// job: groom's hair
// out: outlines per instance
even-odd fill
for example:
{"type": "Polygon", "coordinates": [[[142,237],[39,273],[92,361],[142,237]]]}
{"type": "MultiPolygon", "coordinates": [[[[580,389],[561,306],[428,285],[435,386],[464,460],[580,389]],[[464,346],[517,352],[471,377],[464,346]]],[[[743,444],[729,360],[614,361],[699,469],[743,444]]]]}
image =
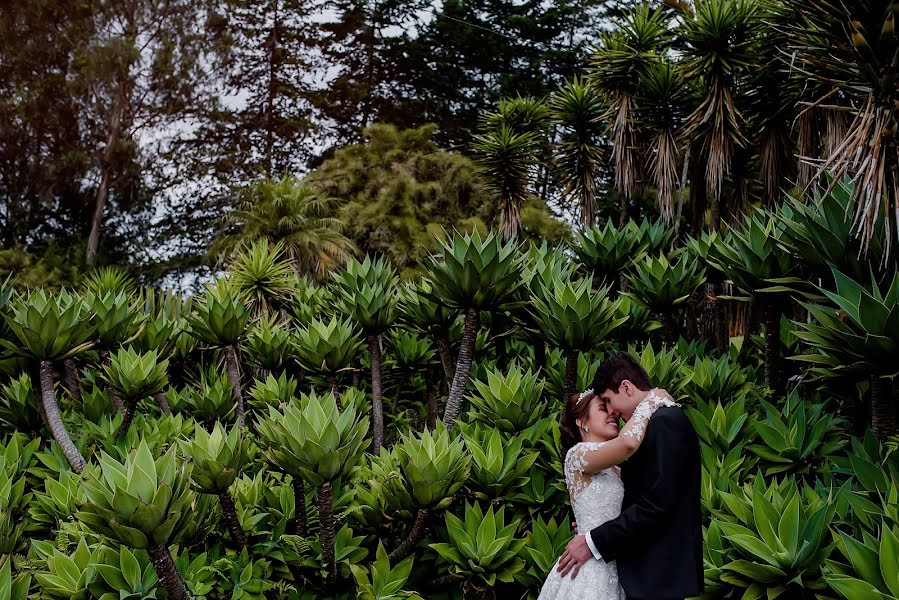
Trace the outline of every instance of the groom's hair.
{"type": "Polygon", "coordinates": [[[605,390],[610,389],[614,392],[618,392],[622,381],[628,380],[642,391],[648,391],[653,388],[648,374],[635,358],[625,351],[620,351],[605,359],[599,367],[595,376],[593,388],[597,394],[602,394],[605,390]]]}

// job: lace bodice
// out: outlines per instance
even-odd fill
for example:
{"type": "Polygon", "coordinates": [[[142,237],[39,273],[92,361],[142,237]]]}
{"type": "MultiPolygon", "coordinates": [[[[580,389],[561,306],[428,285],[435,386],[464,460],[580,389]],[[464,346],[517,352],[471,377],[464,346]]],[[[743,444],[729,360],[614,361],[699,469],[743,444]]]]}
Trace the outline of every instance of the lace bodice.
{"type": "Polygon", "coordinates": [[[572,508],[579,530],[586,531],[618,516],[620,512],[624,491],[623,483],[610,467],[590,477],[583,474],[585,452],[600,448],[606,442],[581,442],[572,447],[567,453],[565,461],[565,476],[571,499],[572,508]]]}

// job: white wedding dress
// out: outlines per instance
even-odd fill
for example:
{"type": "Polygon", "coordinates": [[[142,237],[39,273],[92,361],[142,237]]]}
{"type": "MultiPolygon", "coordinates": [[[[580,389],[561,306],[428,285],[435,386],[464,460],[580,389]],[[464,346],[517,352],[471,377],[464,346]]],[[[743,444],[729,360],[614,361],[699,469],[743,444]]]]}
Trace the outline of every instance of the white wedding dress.
{"type": "MultiPolygon", "coordinates": [[[[605,442],[581,442],[572,447],[566,455],[564,469],[574,515],[579,531],[587,532],[620,514],[624,491],[623,483],[611,468],[589,477],[583,475],[584,455],[587,451],[601,447],[605,442]]],[[[619,583],[617,568],[614,562],[609,563],[591,558],[581,569],[576,578],[572,579],[570,573],[563,578],[557,570],[558,561],[548,576],[541,590],[538,600],[625,600],[625,594],[619,583]]]]}

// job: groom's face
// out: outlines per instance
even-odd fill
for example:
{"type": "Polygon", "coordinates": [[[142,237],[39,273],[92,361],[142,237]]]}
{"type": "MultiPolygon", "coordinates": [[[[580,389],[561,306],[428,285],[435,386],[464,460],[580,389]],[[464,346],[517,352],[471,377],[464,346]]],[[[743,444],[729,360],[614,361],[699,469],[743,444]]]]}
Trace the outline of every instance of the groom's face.
{"type": "Polygon", "coordinates": [[[633,401],[630,393],[629,393],[631,385],[629,381],[625,381],[620,385],[618,390],[607,389],[600,395],[600,399],[605,403],[607,412],[614,417],[626,420],[631,417],[634,409],[633,401]]]}

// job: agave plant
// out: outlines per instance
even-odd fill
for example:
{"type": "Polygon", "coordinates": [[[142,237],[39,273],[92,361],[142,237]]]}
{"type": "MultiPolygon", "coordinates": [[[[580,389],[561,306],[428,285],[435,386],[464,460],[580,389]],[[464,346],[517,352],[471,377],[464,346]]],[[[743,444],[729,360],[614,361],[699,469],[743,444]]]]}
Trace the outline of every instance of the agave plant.
{"type": "Polygon", "coordinates": [[[678,398],[685,393],[685,388],[689,380],[685,375],[682,368],[683,360],[682,354],[678,352],[676,348],[655,350],[652,344],[648,343],[639,349],[634,345],[628,345],[628,352],[636,358],[639,363],[646,371],[654,385],[666,389],[674,398],[678,398]]]}
{"type": "Polygon", "coordinates": [[[45,543],[48,548],[38,544],[39,552],[44,549],[45,555],[46,570],[35,572],[35,578],[41,589],[42,597],[63,600],[87,600],[93,596],[87,587],[93,582],[97,575],[96,565],[99,557],[100,547],[90,549],[83,536],[71,556],[64,553],[45,543]]]}
{"type": "Polygon", "coordinates": [[[754,434],[751,426],[747,426],[747,422],[751,415],[747,410],[745,397],[716,402],[698,400],[694,406],[687,407],[685,411],[701,441],[714,454],[722,456],[737,445],[751,440],[754,434]]]}
{"type": "Polygon", "coordinates": [[[180,392],[170,387],[165,394],[169,405],[177,412],[182,412],[206,424],[210,424],[216,421],[228,419],[236,409],[233,399],[233,395],[231,385],[227,378],[218,372],[213,364],[208,367],[199,369],[199,375],[192,386],[184,387],[180,392]]]}
{"type": "Polygon", "coordinates": [[[276,379],[273,375],[269,375],[264,381],[257,381],[253,388],[249,391],[249,402],[254,409],[259,411],[264,414],[268,406],[273,406],[277,407],[295,397],[298,384],[296,380],[283,373],[276,379]]]}
{"type": "Polygon", "coordinates": [[[286,257],[282,243],[270,244],[264,240],[259,240],[238,250],[230,266],[231,277],[230,282],[242,297],[244,302],[256,316],[270,315],[288,303],[293,291],[294,272],[286,257]]]}
{"type": "Polygon", "coordinates": [[[802,303],[814,319],[811,323],[797,323],[796,336],[816,351],[795,357],[813,364],[816,370],[827,375],[844,373],[872,377],[871,395],[872,403],[872,426],[878,437],[885,438],[896,431],[895,405],[892,392],[892,380],[899,372],[892,358],[899,350],[899,272],[894,273],[892,280],[881,286],[874,279],[866,286],[834,269],[835,293],[820,287],[821,292],[837,307],[808,303],[802,303]]]}
{"type": "Polygon", "coordinates": [[[450,331],[458,319],[459,310],[443,306],[427,296],[432,289],[426,279],[416,283],[407,283],[398,296],[398,318],[399,322],[410,328],[431,338],[438,351],[447,382],[452,382],[455,366],[449,343],[449,337],[450,331]]]}
{"type": "Polygon", "coordinates": [[[149,396],[153,396],[162,391],[168,381],[167,373],[168,359],[160,361],[155,350],[140,354],[130,346],[126,349],[120,348],[117,353],[112,356],[109,364],[104,365],[102,378],[109,388],[123,399],[125,404],[125,411],[119,432],[124,433],[128,429],[135,413],[138,401],[149,396]]]}
{"type": "Polygon", "coordinates": [[[431,291],[427,296],[435,302],[465,312],[465,321],[453,380],[450,390],[443,419],[445,425],[450,429],[460,413],[464,390],[468,382],[475,340],[480,323],[481,310],[495,311],[506,307],[514,298],[517,288],[522,284],[517,256],[513,244],[504,242],[492,231],[484,239],[476,229],[473,233],[462,235],[456,231],[443,245],[440,259],[432,257],[429,277],[431,291]]]}
{"type": "Polygon", "coordinates": [[[566,357],[566,374],[563,392],[565,398],[574,391],[579,352],[590,349],[608,338],[611,334],[625,319],[616,315],[619,301],[611,301],[608,296],[609,288],[594,290],[592,279],[566,280],[555,278],[551,285],[543,286],[540,294],[533,298],[533,316],[550,343],[563,350],[566,357]]]}
{"type": "Polygon", "coordinates": [[[505,373],[495,369],[487,370],[486,380],[474,380],[476,393],[469,397],[473,409],[469,414],[472,420],[485,422],[506,433],[514,434],[519,433],[535,425],[544,415],[548,404],[543,399],[544,383],[537,374],[528,369],[524,371],[514,362],[505,373]]]}
{"type": "Polygon", "coordinates": [[[55,396],[53,361],[73,357],[93,345],[89,338],[93,334],[81,298],[72,295],[64,290],[54,295],[39,289],[13,303],[7,322],[15,338],[15,342],[6,339],[0,340],[3,345],[13,351],[39,361],[39,377],[41,393],[41,406],[46,417],[47,425],[66,457],[73,470],[80,473],[86,464],[83,457],[73,442],[63,422],[55,396]]]}
{"type": "Polygon", "coordinates": [[[705,280],[703,266],[688,253],[682,253],[676,262],[670,262],[664,254],[654,257],[649,255],[634,264],[632,274],[628,275],[629,291],[627,295],[661,316],[661,320],[667,343],[674,345],[677,340],[677,321],[674,316],[675,312],[695,291],[705,280]]]}
{"type": "Polygon", "coordinates": [[[384,431],[384,415],[382,399],[382,373],[381,336],[395,320],[395,294],[394,289],[397,279],[395,269],[383,259],[372,259],[368,255],[362,263],[353,258],[348,262],[344,270],[335,274],[335,282],[342,298],[343,310],[346,314],[351,315],[354,321],[360,325],[367,340],[371,365],[373,440],[373,451],[377,453],[383,443],[384,431]]]}
{"type": "Polygon", "coordinates": [[[26,493],[26,476],[8,457],[0,455],[0,554],[12,554],[18,549],[20,537],[24,529],[26,512],[26,508],[32,497],[30,492],[26,493]]]}
{"type": "Polygon", "coordinates": [[[285,326],[277,322],[275,317],[268,315],[260,318],[256,324],[249,329],[243,343],[243,353],[253,367],[278,375],[285,369],[291,357],[291,334],[285,326]]]}
{"type": "Polygon", "coordinates": [[[497,581],[512,582],[525,565],[520,555],[526,543],[525,539],[514,537],[520,523],[518,520],[506,525],[505,507],[501,505],[497,511],[492,504],[485,513],[478,504],[471,505],[466,502],[463,520],[449,512],[445,515],[448,543],[434,543],[430,545],[439,555],[451,575],[464,577],[467,584],[477,589],[494,586],[497,581]]]}
{"type": "Polygon", "coordinates": [[[753,390],[753,385],[749,377],[749,372],[736,363],[726,354],[717,359],[705,357],[698,358],[691,363],[683,363],[680,369],[685,391],[690,398],[698,401],[713,402],[718,401],[731,402],[738,399],[743,398],[753,390]]]}
{"type": "Polygon", "coordinates": [[[22,573],[13,577],[11,566],[12,560],[7,558],[0,567],[0,590],[4,590],[0,594],[1,600],[27,600],[29,591],[31,584],[31,575],[27,573],[22,573]]]}
{"type": "Polygon", "coordinates": [[[34,490],[34,500],[28,510],[32,527],[38,530],[52,531],[57,529],[62,522],[70,520],[80,505],[86,500],[82,483],[82,476],[69,471],[57,475],[44,478],[44,488],[34,490]]]}
{"type": "Polygon", "coordinates": [[[556,566],[556,562],[563,553],[571,538],[572,529],[570,518],[566,515],[560,522],[553,517],[546,520],[539,516],[535,518],[528,536],[524,555],[528,569],[521,575],[526,575],[528,583],[533,586],[541,585],[547,574],[556,566]]]}
{"type": "Polygon", "coordinates": [[[183,444],[183,451],[192,461],[191,477],[194,486],[199,492],[218,496],[224,517],[233,541],[241,551],[246,544],[246,537],[241,527],[229,489],[234,481],[239,475],[247,459],[247,448],[240,435],[238,427],[234,427],[227,433],[220,423],[216,423],[212,431],[208,433],[203,427],[195,427],[194,437],[183,444]]]}
{"type": "Polygon", "coordinates": [[[314,318],[307,327],[299,329],[294,340],[294,349],[297,360],[304,369],[325,376],[333,393],[337,394],[337,374],[350,368],[360,345],[356,327],[352,321],[333,316],[327,323],[314,318]]]}
{"type": "Polygon", "coordinates": [[[802,593],[804,589],[820,590],[826,587],[821,570],[824,559],[829,555],[833,547],[828,538],[829,527],[836,508],[831,497],[822,497],[809,488],[801,489],[794,480],[789,479],[766,486],[761,478],[757,478],[753,486],[746,484],[738,494],[724,494],[733,520],[720,521],[718,525],[724,537],[731,543],[738,557],[723,566],[725,581],[745,589],[749,597],[790,598],[802,593]]]}
{"type": "Polygon", "coordinates": [[[38,409],[39,403],[31,378],[26,373],[22,373],[18,378],[12,379],[0,389],[0,425],[12,431],[32,432],[35,436],[41,430],[43,423],[38,409]]]}
{"type": "Polygon", "coordinates": [[[375,557],[368,570],[359,565],[351,564],[350,568],[358,585],[356,597],[365,600],[424,600],[418,594],[403,590],[412,570],[414,559],[410,557],[391,567],[391,563],[382,543],[379,542],[375,557]]]}
{"type": "MultiPolygon", "coordinates": [[[[791,253],[802,258],[803,265],[815,276],[821,279],[824,286],[831,290],[832,272],[834,268],[858,281],[867,279],[872,262],[863,253],[864,245],[862,239],[854,230],[852,221],[849,215],[852,209],[851,201],[854,194],[854,185],[850,179],[834,180],[829,189],[823,190],[816,188],[809,198],[789,195],[778,213],[784,224],[780,242],[791,253]]],[[[875,231],[867,243],[869,255],[874,257],[882,255],[884,250],[884,231],[875,231]]]]}
{"type": "Polygon", "coordinates": [[[529,479],[527,475],[537,459],[537,451],[524,449],[524,438],[520,436],[510,436],[496,428],[475,425],[463,427],[462,431],[468,453],[471,457],[471,475],[468,485],[479,500],[496,500],[501,498],[512,489],[526,484],[529,479]]]}
{"type": "Polygon", "coordinates": [[[632,230],[634,236],[639,242],[640,254],[634,256],[635,259],[640,259],[644,253],[652,255],[658,255],[671,251],[672,243],[675,236],[675,230],[660,220],[652,220],[645,218],[638,223],[632,220],[627,223],[626,227],[632,230]]]}
{"type": "Polygon", "coordinates": [[[788,473],[800,475],[814,474],[822,468],[827,468],[828,459],[839,453],[846,444],[843,419],[834,416],[825,403],[814,403],[801,399],[795,389],[785,400],[784,404],[780,409],[765,401],[761,401],[765,414],[765,419],[754,423],[754,428],[759,437],[758,443],[749,445],[747,449],[759,456],[766,465],[765,475],[788,473]]]}
{"type": "Polygon", "coordinates": [[[759,209],[746,218],[741,229],[734,229],[719,243],[713,246],[710,261],[730,278],[740,290],[756,297],[761,304],[765,331],[765,368],[766,384],[777,392],[781,389],[783,382],[781,364],[780,326],[784,294],[803,281],[792,276],[795,268],[794,259],[780,247],[778,242],[784,226],[771,212],[759,209]]]}
{"type": "Polygon", "coordinates": [[[583,271],[588,275],[592,275],[596,281],[609,286],[613,290],[617,290],[624,271],[643,250],[640,239],[633,228],[627,227],[617,228],[608,220],[604,228],[594,227],[575,234],[575,244],[572,245],[572,249],[583,271]]]}
{"type": "Polygon", "coordinates": [[[284,405],[282,411],[270,406],[267,416],[258,422],[259,437],[266,444],[266,456],[284,472],[318,487],[320,529],[319,537],[322,548],[323,569],[327,570],[329,580],[333,580],[336,575],[334,548],[334,520],[332,494],[332,482],[346,473],[358,460],[363,450],[369,423],[367,417],[359,417],[352,405],[340,413],[336,399],[332,393],[322,397],[312,394],[284,405]]]}
{"type": "Polygon", "coordinates": [[[103,535],[129,547],[148,551],[157,574],[170,598],[189,599],[188,591],[172,560],[168,545],[174,537],[192,519],[194,496],[189,487],[190,469],[186,463],[179,463],[174,446],[155,461],[147,444],[143,442],[129,453],[123,464],[102,451],[99,457],[99,468],[92,470],[84,484],[87,501],[76,514],[77,518],[95,533],[103,535]]]}
{"type": "Polygon", "coordinates": [[[844,532],[835,533],[839,538],[838,548],[849,563],[849,567],[831,560],[826,561],[831,572],[825,576],[826,583],[842,596],[850,600],[857,598],[869,598],[881,600],[893,600],[899,597],[899,526],[881,522],[879,538],[867,532],[863,533],[862,539],[858,540],[844,532]]]}
{"type": "Polygon", "coordinates": [[[98,576],[87,586],[93,597],[102,600],[136,600],[155,597],[159,583],[159,579],[148,554],[144,551],[131,552],[126,546],[110,547],[102,545],[93,557],[95,561],[93,565],[98,576]]]}
{"type": "Polygon", "coordinates": [[[188,316],[187,320],[190,326],[190,334],[202,342],[224,350],[227,376],[230,383],[238,424],[242,425],[244,417],[244,410],[242,388],[240,380],[240,364],[237,347],[246,330],[249,314],[238,290],[231,284],[223,280],[207,287],[201,301],[197,303],[195,314],[188,316]]]}

